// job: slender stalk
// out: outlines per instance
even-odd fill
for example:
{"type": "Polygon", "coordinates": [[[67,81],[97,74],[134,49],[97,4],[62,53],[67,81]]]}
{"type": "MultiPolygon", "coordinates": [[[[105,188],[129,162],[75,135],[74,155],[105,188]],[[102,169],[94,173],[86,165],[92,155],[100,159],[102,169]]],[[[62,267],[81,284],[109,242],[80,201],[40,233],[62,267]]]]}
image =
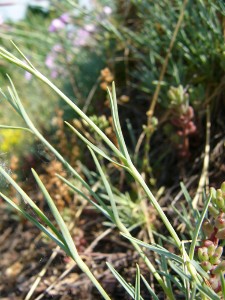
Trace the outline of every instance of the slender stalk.
{"type": "Polygon", "coordinates": [[[185,263],[191,275],[194,280],[195,281],[199,283],[199,279],[197,277],[197,272],[194,266],[191,264],[190,259],[188,255],[185,250],[185,249],[182,248],[182,243],[173,227],[165,214],[155,198],[148,187],[143,178],[132,163],[130,160],[128,163],[128,167],[130,170],[131,175],[134,177],[143,189],[147,195],[153,205],[157,211],[161,219],[166,227],[170,233],[170,234],[174,240],[182,255],[185,263]]]}

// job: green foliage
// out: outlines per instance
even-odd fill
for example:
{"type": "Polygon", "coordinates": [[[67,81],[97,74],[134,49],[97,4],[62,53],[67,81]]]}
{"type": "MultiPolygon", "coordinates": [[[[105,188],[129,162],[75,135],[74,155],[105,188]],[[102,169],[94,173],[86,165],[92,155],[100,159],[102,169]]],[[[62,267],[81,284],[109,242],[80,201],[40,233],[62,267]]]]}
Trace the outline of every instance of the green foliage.
{"type": "MultiPolygon", "coordinates": [[[[151,299],[159,299],[161,291],[170,300],[181,296],[185,299],[219,299],[225,289],[224,276],[225,269],[222,257],[222,248],[215,239],[224,239],[224,185],[218,190],[212,189],[210,198],[205,197],[202,212],[194,210],[191,197],[182,183],[181,188],[187,203],[172,207],[172,215],[177,214],[177,218],[184,231],[179,233],[149,186],[149,182],[157,182],[152,174],[164,172],[166,159],[172,155],[174,145],[179,148],[178,157],[189,157],[191,135],[197,131],[196,116],[200,119],[206,105],[211,101],[214,107],[222,94],[225,66],[224,29],[224,3],[219,1],[189,1],[183,11],[183,1],[130,1],[118,0],[110,6],[114,13],[104,13],[105,0],[95,11],[84,10],[72,1],[67,0],[66,4],[55,2],[49,14],[40,15],[30,12],[25,22],[20,23],[4,34],[22,45],[23,53],[14,45],[7,50],[0,48],[2,86],[6,85],[5,72],[12,74],[8,91],[2,92],[2,111],[0,118],[2,124],[8,124],[8,120],[12,119],[11,125],[0,125],[1,151],[7,152],[37,140],[65,167],[69,177],[55,175],[73,191],[104,215],[108,225],[117,228],[139,255],[148,271],[153,274],[157,287],[155,291],[142,274],[142,267],[139,261],[136,267],[136,277],[133,285],[120,275],[112,265],[107,263],[110,271],[133,299],[143,299],[141,285],[145,286],[151,299]],[[54,139],[50,135],[51,121],[54,111],[59,106],[63,111],[60,121],[62,132],[65,124],[72,135],[78,137],[82,172],[75,167],[74,158],[65,156],[63,147],[71,147],[66,142],[63,146],[54,145],[54,139]],[[154,95],[156,87],[161,87],[157,100],[157,109],[146,123],[146,114],[150,104],[148,99],[154,95]],[[133,236],[136,228],[144,228],[149,235],[153,232],[156,242],[150,244],[133,236]],[[152,208],[169,236],[165,238],[148,218],[152,208]],[[175,27],[182,12],[184,16],[172,48],[170,47],[175,27]],[[106,94],[104,86],[112,81],[114,76],[118,82],[117,97],[114,82],[106,94]],[[159,81],[161,71],[169,52],[169,58],[163,78],[159,81]],[[106,67],[111,79],[104,81],[101,70],[106,67]],[[143,167],[149,159],[154,161],[152,169],[143,167]],[[55,19],[61,22],[62,27],[58,29],[52,25],[55,19]],[[62,21],[63,14],[69,12],[69,20],[62,21]],[[213,217],[203,223],[209,211],[213,217]],[[152,141],[144,140],[144,135],[149,135],[152,141]],[[147,149],[147,157],[143,157],[143,148],[147,149]],[[204,244],[205,234],[211,242],[204,244]],[[90,164],[85,160],[87,156],[92,159],[90,164]],[[117,104],[121,105],[120,118],[117,104]],[[72,13],[71,7],[75,8],[76,14],[72,13]],[[39,32],[35,27],[40,23],[39,32]],[[82,39],[82,33],[87,37],[82,39]]],[[[32,170],[33,176],[49,207],[55,221],[53,223],[11,176],[3,164],[0,168],[4,191],[0,195],[11,206],[41,230],[72,258],[100,292],[104,299],[111,299],[81,257],[61,214],[37,172],[32,170]],[[5,181],[10,184],[35,214],[30,214],[12,200],[5,190],[5,181]]],[[[173,170],[179,175],[178,169],[173,164],[173,170]]],[[[2,39],[3,46],[9,43],[2,39]]],[[[168,176],[167,182],[174,179],[168,176]]]]}

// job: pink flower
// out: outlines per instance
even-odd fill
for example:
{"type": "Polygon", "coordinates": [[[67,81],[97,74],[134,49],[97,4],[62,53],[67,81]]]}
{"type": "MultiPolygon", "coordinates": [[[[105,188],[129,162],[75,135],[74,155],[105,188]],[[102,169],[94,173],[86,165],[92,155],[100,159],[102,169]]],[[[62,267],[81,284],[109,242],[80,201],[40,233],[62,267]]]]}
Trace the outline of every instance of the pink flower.
{"type": "Polygon", "coordinates": [[[52,47],[52,51],[55,52],[59,53],[63,51],[63,48],[61,44],[56,44],[52,47]]]}
{"type": "Polygon", "coordinates": [[[70,22],[70,17],[68,13],[65,13],[60,16],[60,20],[64,23],[65,23],[65,24],[70,22]]]}
{"type": "Polygon", "coordinates": [[[55,32],[60,30],[64,28],[65,27],[65,23],[60,19],[53,19],[50,25],[48,30],[50,31],[48,32],[55,32]]]}
{"type": "Polygon", "coordinates": [[[51,70],[51,78],[53,78],[53,79],[57,78],[59,74],[58,74],[57,70],[53,70],[52,72],[51,70]]]}
{"type": "Polygon", "coordinates": [[[105,6],[103,7],[103,11],[106,15],[110,15],[112,12],[112,11],[111,7],[107,6],[105,6]]]}
{"type": "Polygon", "coordinates": [[[45,62],[46,66],[51,69],[55,67],[55,57],[51,54],[49,54],[46,59],[45,62]]]}
{"type": "Polygon", "coordinates": [[[2,15],[0,15],[0,24],[1,26],[4,22],[4,19],[2,15]]]}
{"type": "Polygon", "coordinates": [[[30,81],[32,78],[32,74],[27,71],[26,70],[24,76],[27,81],[30,81]]]}
{"type": "Polygon", "coordinates": [[[96,28],[95,25],[91,24],[88,24],[84,26],[84,29],[89,32],[91,33],[95,31],[96,28]]]}
{"type": "Polygon", "coordinates": [[[86,45],[88,40],[90,36],[90,33],[84,29],[80,29],[77,31],[77,35],[73,43],[75,47],[76,46],[84,46],[86,45]]]}

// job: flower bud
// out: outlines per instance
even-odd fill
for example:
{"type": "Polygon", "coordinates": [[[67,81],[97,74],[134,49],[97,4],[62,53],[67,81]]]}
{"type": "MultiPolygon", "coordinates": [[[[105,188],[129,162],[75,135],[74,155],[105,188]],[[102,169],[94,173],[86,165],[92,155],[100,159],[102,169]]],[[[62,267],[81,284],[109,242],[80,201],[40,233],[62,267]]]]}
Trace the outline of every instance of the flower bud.
{"type": "Polygon", "coordinates": [[[198,249],[198,256],[200,261],[208,261],[209,259],[209,257],[208,252],[206,247],[201,247],[199,248],[198,249]]]}
{"type": "Polygon", "coordinates": [[[207,237],[211,236],[212,232],[213,234],[214,229],[213,225],[207,220],[203,222],[202,228],[204,233],[207,237]]]}
{"type": "Polygon", "coordinates": [[[220,278],[218,275],[215,275],[209,279],[210,284],[213,290],[215,291],[219,291],[221,287],[220,278]]]}
{"type": "Polygon", "coordinates": [[[216,198],[221,197],[222,197],[222,190],[221,189],[217,189],[216,192],[216,198]]]}
{"type": "Polygon", "coordinates": [[[223,261],[219,263],[217,267],[216,265],[216,268],[211,272],[214,274],[219,274],[220,272],[224,272],[225,270],[225,261],[223,261]]]}
{"type": "Polygon", "coordinates": [[[219,229],[225,228],[225,214],[223,213],[221,213],[216,217],[215,222],[215,227],[219,229]]]}
{"type": "Polygon", "coordinates": [[[221,185],[221,189],[224,194],[225,192],[225,180],[221,185]]]}
{"type": "Polygon", "coordinates": [[[201,264],[201,266],[203,269],[204,270],[207,272],[207,271],[211,270],[212,266],[212,264],[208,261],[202,261],[201,264]]]}
{"type": "Polygon", "coordinates": [[[220,259],[223,251],[223,247],[219,246],[215,251],[213,255],[209,258],[209,260],[212,264],[216,264],[220,263],[220,259]]]}
{"type": "Polygon", "coordinates": [[[218,232],[217,232],[215,236],[217,237],[215,238],[221,239],[225,239],[225,228],[220,229],[218,232]]]}
{"type": "Polygon", "coordinates": [[[216,203],[214,202],[216,199],[216,192],[215,188],[211,187],[210,190],[210,194],[212,198],[212,202],[216,203]]]}
{"type": "Polygon", "coordinates": [[[219,210],[215,207],[211,205],[210,204],[208,209],[212,216],[215,217],[219,214],[219,210]]]}
{"type": "Polygon", "coordinates": [[[210,257],[214,254],[216,249],[216,245],[212,244],[208,247],[208,254],[210,257]]]}
{"type": "Polygon", "coordinates": [[[224,200],[225,199],[221,196],[219,196],[218,198],[217,196],[216,203],[219,209],[220,208],[221,209],[222,207],[223,209],[225,205],[224,200]]]}
{"type": "Polygon", "coordinates": [[[214,245],[213,241],[209,240],[204,240],[203,242],[203,246],[208,248],[209,246],[214,245]]]}

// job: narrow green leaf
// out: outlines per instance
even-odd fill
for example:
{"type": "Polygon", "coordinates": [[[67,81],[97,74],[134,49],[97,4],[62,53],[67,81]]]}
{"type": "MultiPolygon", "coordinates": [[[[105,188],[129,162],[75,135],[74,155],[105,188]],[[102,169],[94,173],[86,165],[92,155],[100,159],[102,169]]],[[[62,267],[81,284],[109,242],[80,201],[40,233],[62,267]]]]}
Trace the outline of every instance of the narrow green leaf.
{"type": "Polygon", "coordinates": [[[220,276],[221,286],[223,299],[225,299],[225,282],[224,273],[222,272],[221,271],[220,276]]]}
{"type": "Polygon", "coordinates": [[[30,132],[28,133],[33,133],[29,128],[21,127],[14,126],[0,125],[0,129],[9,129],[22,130],[30,132]]]}
{"type": "Polygon", "coordinates": [[[36,214],[45,224],[51,228],[51,229],[56,235],[60,240],[63,240],[63,237],[52,223],[38,207],[33,201],[18,185],[9,175],[0,165],[0,172],[5,178],[16,190],[21,196],[25,203],[28,203],[33,210],[36,214]]]}
{"type": "Polygon", "coordinates": [[[10,104],[19,115],[21,116],[21,115],[18,108],[17,104],[14,102],[13,97],[12,98],[10,94],[10,97],[13,99],[11,99],[3,93],[2,89],[0,89],[0,92],[3,96],[10,104]]]}
{"type": "Polygon", "coordinates": [[[203,270],[199,264],[199,263],[194,260],[192,260],[190,261],[193,266],[194,266],[197,271],[202,277],[207,279],[209,278],[209,274],[205,271],[203,270]]]}
{"type": "Polygon", "coordinates": [[[199,217],[200,215],[198,210],[194,210],[192,203],[192,200],[184,184],[183,183],[183,182],[180,183],[181,189],[182,191],[185,197],[185,198],[189,205],[191,209],[194,213],[195,214],[199,217]]]}
{"type": "Polygon", "coordinates": [[[134,299],[135,291],[134,287],[131,284],[127,283],[125,279],[114,269],[112,265],[107,262],[106,263],[107,265],[110,270],[114,276],[124,288],[127,292],[132,298],[133,299],[134,299]]]}
{"type": "Polygon", "coordinates": [[[75,260],[76,261],[78,256],[79,256],[75,245],[73,240],[66,225],[57,208],[55,204],[44,185],[40,179],[37,173],[32,168],[32,172],[35,179],[44,196],[53,215],[62,233],[64,239],[70,251],[72,256],[75,260]]]}
{"type": "Polygon", "coordinates": [[[36,69],[28,59],[16,45],[11,39],[11,42],[16,49],[23,58],[32,69],[36,70],[36,69]]]}
{"type": "Polygon", "coordinates": [[[167,279],[174,283],[178,288],[179,290],[183,292],[184,295],[185,293],[185,289],[183,285],[181,283],[179,279],[176,275],[172,274],[172,276],[170,273],[166,273],[163,271],[158,271],[159,274],[163,276],[167,279]]]}
{"type": "Polygon", "coordinates": [[[27,219],[39,229],[44,233],[60,247],[66,254],[70,256],[70,254],[69,250],[65,244],[54,235],[45,227],[33,217],[17,205],[11,200],[6,196],[0,192],[0,196],[11,206],[18,211],[27,219]]]}
{"type": "Polygon", "coordinates": [[[153,300],[159,300],[159,299],[155,293],[146,280],[142,274],[141,277],[147,289],[151,295],[153,300]]]}
{"type": "Polygon", "coordinates": [[[113,163],[118,166],[123,167],[121,168],[126,168],[125,166],[113,160],[107,155],[99,148],[92,143],[86,138],[81,134],[80,134],[78,130],[77,130],[71,125],[67,122],[65,120],[65,122],[69,127],[72,131],[76,133],[76,136],[77,134],[82,141],[94,151],[99,154],[103,157],[107,159],[109,161],[113,163]]]}
{"type": "Polygon", "coordinates": [[[196,298],[196,292],[197,290],[196,283],[193,283],[193,286],[191,292],[191,296],[190,300],[195,300],[196,298]]]}
{"type": "Polygon", "coordinates": [[[141,295],[140,294],[140,269],[138,265],[136,265],[136,272],[135,287],[135,298],[133,299],[137,300],[140,300],[141,295]]]}
{"type": "Polygon", "coordinates": [[[130,240],[140,245],[141,246],[151,250],[161,255],[163,255],[168,258],[176,261],[180,263],[183,263],[183,261],[181,257],[170,252],[166,249],[161,247],[155,246],[150,245],[142,241],[132,237],[128,236],[125,234],[121,233],[121,235],[130,240]]]}
{"type": "MultiPolygon", "coordinates": [[[[165,274],[169,275],[168,267],[167,262],[166,256],[162,255],[161,256],[161,263],[162,269],[165,273],[165,274]]],[[[171,283],[170,277],[168,276],[165,277],[166,281],[166,284],[172,295],[173,295],[173,289],[171,283]]]]}
{"type": "Polygon", "coordinates": [[[90,147],[89,149],[90,151],[95,163],[101,177],[105,188],[110,200],[111,206],[113,213],[113,218],[115,221],[117,225],[121,223],[120,220],[118,212],[112,190],[111,189],[110,185],[106,177],[98,160],[94,152],[90,147]]]}
{"type": "Polygon", "coordinates": [[[112,114],[113,122],[114,127],[117,138],[119,145],[121,151],[128,161],[130,158],[125,142],[121,128],[119,118],[117,102],[116,93],[115,84],[113,81],[112,86],[112,95],[109,89],[108,90],[109,97],[110,101],[112,114]]]}
{"type": "Polygon", "coordinates": [[[192,280],[190,275],[185,274],[183,271],[183,269],[176,264],[175,265],[172,261],[168,261],[168,262],[170,266],[182,279],[182,280],[190,282],[192,280]]]}
{"type": "Polygon", "coordinates": [[[211,199],[211,194],[206,203],[203,211],[200,218],[199,218],[195,228],[191,244],[189,254],[190,260],[192,260],[194,256],[195,247],[197,242],[198,235],[202,225],[203,221],[208,210],[208,207],[210,203],[211,199]]]}
{"type": "Polygon", "coordinates": [[[210,288],[206,285],[205,284],[199,285],[201,284],[196,284],[197,289],[207,297],[206,299],[215,300],[221,300],[221,298],[210,288]]]}
{"type": "Polygon", "coordinates": [[[89,202],[97,209],[103,213],[107,218],[111,220],[112,216],[112,214],[108,208],[100,198],[99,197],[100,204],[101,205],[99,205],[86,196],[82,191],[77,188],[70,182],[66,179],[60,175],[58,174],[56,174],[57,177],[61,179],[64,183],[68,185],[72,190],[76,192],[89,202]]]}

